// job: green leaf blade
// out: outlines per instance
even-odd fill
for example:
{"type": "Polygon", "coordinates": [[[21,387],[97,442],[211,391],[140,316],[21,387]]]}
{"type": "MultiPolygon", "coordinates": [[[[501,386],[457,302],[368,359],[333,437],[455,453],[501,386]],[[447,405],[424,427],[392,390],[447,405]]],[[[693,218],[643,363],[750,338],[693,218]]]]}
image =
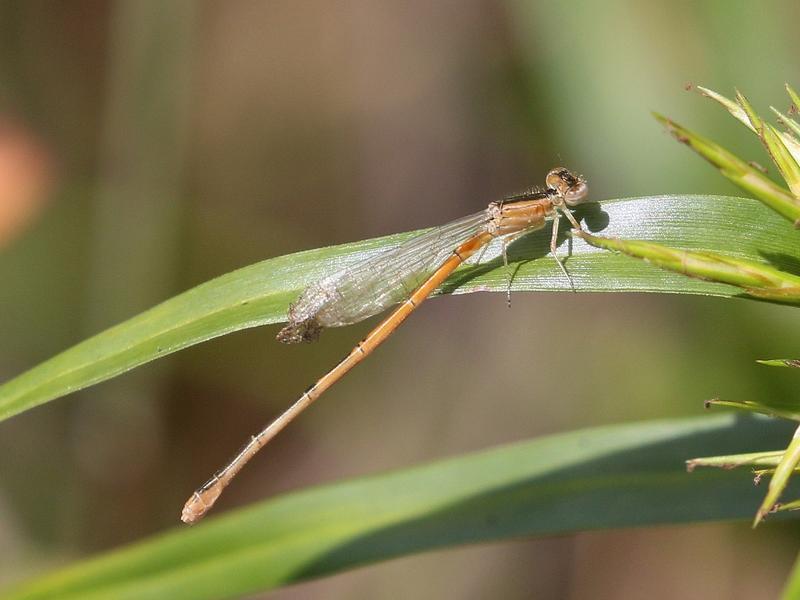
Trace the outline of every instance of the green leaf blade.
{"type": "Polygon", "coordinates": [[[753,527],[756,527],[765,517],[777,503],[779,498],[786,488],[792,475],[800,462],[800,429],[798,429],[775,469],[774,473],[770,480],[767,493],[758,510],[754,519],[753,527]]]}
{"type": "Polygon", "coordinates": [[[800,359],[762,359],[755,362],[766,366],[789,367],[796,368],[800,368],[800,359]]]}
{"type": "Polygon", "coordinates": [[[792,86],[787,83],[785,85],[785,89],[790,98],[795,114],[800,108],[800,96],[792,87],[792,86]]]}
{"type": "Polygon", "coordinates": [[[743,105],[732,100],[708,88],[697,86],[697,90],[704,96],[717,102],[731,114],[735,118],[748,128],[751,132],[756,133],[756,130],[743,105]]]}
{"type": "Polygon", "coordinates": [[[795,600],[800,597],[800,553],[797,558],[787,581],[781,596],[781,600],[795,600]]]}
{"type": "Polygon", "coordinates": [[[714,252],[681,250],[652,242],[595,236],[582,231],[576,231],[575,235],[595,247],[622,253],[668,270],[704,280],[728,284],[743,288],[744,292],[756,297],[795,303],[800,303],[800,277],[785,272],[763,263],[735,258],[714,252]]]}
{"type": "Polygon", "coordinates": [[[711,467],[724,469],[728,470],[744,466],[767,467],[776,467],[783,455],[783,450],[773,451],[755,452],[731,455],[721,456],[700,457],[692,459],[686,461],[687,470],[691,472],[700,467],[711,467]]]}
{"type": "Polygon", "coordinates": [[[51,598],[229,598],[257,592],[398,556],[460,544],[582,530],[667,523],[749,518],[759,502],[760,490],[753,488],[748,473],[714,470],[686,473],[683,461],[702,452],[733,454],[745,438],[754,450],[773,448],[792,430],[781,423],[726,415],[712,418],[670,420],[602,427],[545,437],[401,471],[294,493],[178,531],[67,568],[21,586],[4,597],[17,600],[51,598]]]}
{"type": "MultiPolygon", "coordinates": [[[[192,289],[83,342],[0,386],[0,420],[48,401],[109,378],[180,349],[233,331],[283,321],[289,304],[305,286],[328,273],[361,260],[382,249],[392,247],[416,233],[411,232],[269,259],[230,273],[192,289]]],[[[800,249],[795,232],[776,215],[751,199],[707,196],[670,196],[666,195],[605,202],[601,205],[587,206],[580,214],[589,230],[600,230],[611,236],[656,241],[678,248],[720,251],[738,258],[772,262],[788,268],[800,261],[800,249]]],[[[741,294],[734,286],[689,279],[677,274],[665,273],[653,266],[595,249],[580,240],[573,240],[571,256],[565,261],[578,291],[636,291],[697,294],[731,297],[741,294]]],[[[549,255],[549,232],[546,228],[512,243],[508,252],[513,275],[512,291],[570,291],[569,284],[549,255]]],[[[500,244],[493,244],[479,265],[467,265],[456,272],[437,293],[506,292],[508,275],[500,255],[500,244]]],[[[567,254],[566,231],[560,237],[559,253],[567,254]]]]}

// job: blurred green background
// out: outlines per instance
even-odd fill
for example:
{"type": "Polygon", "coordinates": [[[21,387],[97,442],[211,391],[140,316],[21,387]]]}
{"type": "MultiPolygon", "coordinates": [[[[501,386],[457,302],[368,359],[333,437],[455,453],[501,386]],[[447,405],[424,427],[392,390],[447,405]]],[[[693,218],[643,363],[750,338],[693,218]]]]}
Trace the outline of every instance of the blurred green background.
{"type": "MultiPolygon", "coordinates": [[[[785,110],[784,81],[798,85],[797,2],[495,2],[483,0],[391,2],[78,0],[62,3],[8,0],[0,5],[0,380],[6,380],[88,336],[200,282],[270,256],[437,224],[483,208],[488,201],[539,182],[550,167],[561,163],[587,176],[594,200],[664,193],[742,194],[661,130],[648,112],[655,109],[765,165],[759,142],[718,107],[683,88],[694,82],[730,95],[737,85],[761,111],[771,104],[785,110]]],[[[517,294],[509,311],[502,295],[472,294],[427,303],[387,345],[274,442],[226,493],[219,512],[291,489],[396,468],[542,434],[598,424],[702,413],[702,400],[716,396],[751,401],[796,393],[796,373],[754,365],[755,358],[796,355],[800,326],[788,308],[738,300],[623,294],[517,294]]],[[[0,424],[0,586],[176,525],[186,496],[260,427],[341,356],[375,321],[326,333],[318,344],[288,347],[274,341],[275,326],[216,339],[0,424]]],[[[768,524],[753,532],[743,523],[596,532],[451,550],[397,560],[274,593],[277,598],[502,597],[574,598],[635,597],[773,598],[794,559],[796,530],[768,524]]]]}

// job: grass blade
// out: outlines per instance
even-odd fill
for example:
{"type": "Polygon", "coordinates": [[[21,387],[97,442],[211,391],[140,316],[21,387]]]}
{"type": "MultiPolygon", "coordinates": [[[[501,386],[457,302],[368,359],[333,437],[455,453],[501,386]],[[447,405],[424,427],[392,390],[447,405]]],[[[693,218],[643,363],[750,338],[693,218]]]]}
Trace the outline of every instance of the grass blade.
{"type": "Polygon", "coordinates": [[[237,597],[395,557],[448,546],[524,536],[557,534],[577,530],[742,518],[749,517],[758,503],[758,491],[751,485],[749,474],[714,469],[688,474],[683,461],[704,451],[730,455],[746,440],[757,449],[773,447],[792,432],[782,422],[725,415],[720,417],[660,421],[603,427],[545,437],[398,472],[313,489],[276,498],[181,531],[163,535],[39,578],[4,596],[9,599],[177,598],[204,599],[237,597]]]}
{"type": "MultiPolygon", "coordinates": [[[[240,269],[198,286],[81,343],[0,386],[0,420],[69,393],[110,378],[142,364],[194,344],[238,330],[283,321],[288,305],[306,285],[333,270],[358,261],[382,249],[394,246],[414,233],[406,233],[274,258],[240,269]]],[[[648,239],[680,248],[721,251],[744,260],[768,261],[787,270],[800,264],[800,248],[795,233],[780,218],[753,200],[729,197],[665,195],[605,202],[601,205],[587,206],[580,214],[587,227],[616,237],[648,239]]],[[[567,265],[578,291],[637,291],[700,294],[729,297],[740,295],[738,288],[722,284],[688,279],[621,256],[601,251],[575,239],[567,265]]],[[[549,251],[549,231],[541,229],[509,246],[514,291],[569,291],[569,285],[553,259],[546,256],[549,251]]],[[[499,243],[488,250],[480,265],[466,265],[450,278],[438,293],[469,293],[479,291],[506,292],[508,272],[503,266],[499,243]]],[[[559,252],[567,252],[564,231],[559,252]]]]}
{"type": "Polygon", "coordinates": [[[704,96],[716,101],[721,105],[734,117],[754,133],[757,133],[743,106],[712,90],[701,86],[697,86],[697,90],[704,96]]]}
{"type": "Polygon", "coordinates": [[[691,472],[698,467],[714,467],[729,470],[743,466],[776,467],[785,452],[781,451],[772,451],[745,453],[732,455],[703,457],[694,458],[686,461],[687,470],[691,472]]]}
{"type": "Polygon", "coordinates": [[[800,96],[788,83],[784,85],[786,90],[790,98],[792,105],[790,110],[790,114],[797,114],[800,109],[800,96]]]}
{"type": "Polygon", "coordinates": [[[798,556],[790,574],[788,580],[781,596],[781,600],[795,600],[800,597],[800,553],[798,556]]]}
{"type": "Polygon", "coordinates": [[[738,401],[734,401],[715,399],[706,401],[707,409],[713,406],[734,408],[738,410],[747,411],[758,413],[766,416],[780,418],[800,422],[800,400],[779,398],[770,402],[738,401]]]}
{"type": "Polygon", "coordinates": [[[752,527],[756,527],[772,509],[787,486],[791,477],[800,461],[800,429],[799,427],[775,469],[768,486],[768,491],[757,512],[752,527]]]}
{"type": "Polygon", "coordinates": [[[794,197],[787,190],[776,184],[753,166],[714,142],[697,134],[666,117],[653,112],[654,117],[665,126],[670,133],[680,142],[685,144],[721,171],[721,174],[793,223],[796,227],[800,228],[800,200],[794,197]]]}
{"type": "Polygon", "coordinates": [[[754,129],[768,153],[795,197],[800,202],[800,166],[789,147],[784,143],[781,133],[771,125],[763,122],[745,96],[737,91],[736,95],[737,101],[746,113],[754,129]]]}
{"type": "Polygon", "coordinates": [[[650,242],[596,236],[577,230],[574,234],[595,247],[622,253],[668,270],[704,280],[718,282],[738,286],[751,296],[792,303],[800,303],[800,277],[785,272],[766,264],[730,257],[713,252],[704,252],[680,250],[650,242]]]}
{"type": "MultiPolygon", "coordinates": [[[[709,89],[698,86],[698,90],[705,96],[714,100],[720,104],[735,118],[760,137],[782,174],[784,173],[781,162],[785,161],[785,157],[780,157],[781,163],[776,159],[775,154],[781,156],[784,152],[788,152],[794,164],[800,159],[800,142],[788,133],[779,132],[771,127],[765,133],[763,122],[743,95],[737,91],[737,101],[735,102],[709,89]]],[[[796,123],[790,118],[783,115],[773,107],[772,110],[786,126],[796,132],[800,131],[796,123]]],[[[790,180],[784,176],[793,191],[797,189],[791,185],[790,180]]],[[[788,167],[791,172],[792,168],[790,164],[788,167]]]]}
{"type": "Polygon", "coordinates": [[[761,360],[757,360],[758,363],[763,365],[770,366],[789,367],[800,368],[800,359],[765,359],[761,360]]]}
{"type": "MultiPolygon", "coordinates": [[[[777,117],[779,123],[784,125],[796,136],[800,136],[800,123],[771,106],[770,108],[777,117]]],[[[795,137],[782,135],[782,138],[786,144],[787,138],[795,141],[787,143],[790,148],[793,155],[797,159],[800,155],[800,142],[795,137]]]]}

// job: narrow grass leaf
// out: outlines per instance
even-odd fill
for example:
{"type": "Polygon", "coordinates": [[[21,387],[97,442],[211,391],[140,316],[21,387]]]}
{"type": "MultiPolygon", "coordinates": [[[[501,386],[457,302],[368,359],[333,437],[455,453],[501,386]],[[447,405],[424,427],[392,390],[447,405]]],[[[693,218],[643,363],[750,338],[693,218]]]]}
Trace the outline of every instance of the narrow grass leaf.
{"type": "MultiPolygon", "coordinates": [[[[416,233],[412,232],[273,258],[227,274],[196,287],[83,342],[0,386],[0,420],[48,401],[109,378],[193,344],[242,329],[284,321],[288,305],[306,285],[335,270],[351,265],[402,242],[416,233]]],[[[765,260],[788,269],[800,264],[800,248],[794,231],[786,227],[780,218],[750,198],[666,195],[610,201],[584,207],[578,214],[587,228],[614,236],[645,238],[689,249],[716,249],[744,259],[765,260]]],[[[559,237],[559,252],[572,252],[566,263],[578,291],[636,291],[699,294],[729,297],[740,295],[738,288],[716,283],[692,280],[661,271],[649,265],[595,249],[579,239],[569,240],[566,226],[559,237]]],[[[570,291],[569,283],[548,253],[550,233],[545,229],[516,240],[508,249],[514,291],[570,291]]],[[[498,242],[488,249],[480,264],[468,264],[456,272],[437,293],[454,294],[488,291],[506,293],[509,271],[504,266],[498,242]]]]}
{"type": "MultiPolygon", "coordinates": [[[[703,96],[713,99],[720,104],[733,116],[754,133],[758,133],[746,111],[743,106],[707,88],[697,86],[703,96]]],[[[777,132],[783,142],[796,161],[800,161],[800,142],[789,133],[777,132]]],[[[770,107],[773,112],[778,116],[779,120],[796,133],[800,134],[800,126],[789,117],[782,114],[774,107],[770,107]]]]}
{"type": "Polygon", "coordinates": [[[800,359],[764,359],[755,361],[760,364],[768,366],[789,367],[800,368],[800,359]]]}
{"type": "Polygon", "coordinates": [[[724,107],[732,116],[738,120],[754,133],[758,133],[757,132],[742,105],[712,90],[701,86],[697,86],[697,90],[704,96],[714,100],[724,107]]]}
{"type": "Polygon", "coordinates": [[[773,508],[777,503],[779,498],[786,488],[790,478],[793,474],[795,469],[800,462],[800,426],[796,431],[788,447],[787,447],[770,480],[767,493],[762,503],[757,512],[752,527],[756,527],[773,508]]]}
{"type": "Polygon", "coordinates": [[[799,553],[783,591],[780,600],[797,600],[800,596],[800,553],[799,553]]]}
{"type": "Polygon", "coordinates": [[[789,96],[792,103],[790,110],[789,109],[790,114],[797,114],[800,110],[800,95],[786,82],[785,88],[789,96]]]}
{"type": "Polygon", "coordinates": [[[800,200],[800,167],[797,161],[783,141],[780,133],[771,125],[763,122],[744,95],[737,91],[736,96],[738,102],[745,112],[753,128],[759,137],[787,185],[796,199],[800,200]]]}
{"type": "Polygon", "coordinates": [[[796,136],[800,136],[800,123],[771,106],[770,108],[776,116],[779,123],[787,127],[793,135],[781,133],[781,137],[789,148],[796,160],[800,161],[800,140],[796,136]]]}
{"type": "Polygon", "coordinates": [[[742,401],[733,401],[717,399],[713,399],[706,402],[706,406],[728,407],[761,414],[772,417],[777,417],[800,422],[800,400],[792,401],[781,399],[774,404],[770,404],[766,402],[742,401]]]}
{"type": "MultiPolygon", "coordinates": [[[[784,512],[800,510],[800,500],[794,500],[787,502],[781,502],[777,504],[773,507],[773,512],[784,512]]],[[[796,468],[795,473],[799,472],[796,468]]]]}
{"type": "Polygon", "coordinates": [[[758,135],[761,136],[763,128],[763,121],[747,99],[738,89],[735,91],[736,103],[741,107],[745,114],[751,125],[751,129],[758,135]]]}
{"type": "Polygon", "coordinates": [[[800,228],[800,201],[787,190],[776,184],[753,166],[714,142],[697,134],[666,117],[653,112],[655,118],[664,125],[671,134],[680,142],[685,144],[720,170],[721,174],[793,223],[796,227],[800,228]]]}
{"type": "Polygon", "coordinates": [[[774,126],[767,124],[764,129],[763,138],[772,158],[790,189],[795,197],[800,199],[800,163],[800,144],[794,143],[794,139],[779,132],[774,126]]]}
{"type": "Polygon", "coordinates": [[[6,600],[57,598],[63,600],[223,599],[239,597],[405,555],[457,545],[595,529],[748,518],[758,504],[759,494],[744,473],[710,469],[687,475],[683,461],[704,452],[732,454],[745,438],[755,449],[769,449],[792,433],[784,422],[726,415],[696,419],[669,420],[601,427],[540,438],[410,469],[293,493],[204,522],[192,528],[165,534],[45,575],[4,594],[6,600]]]}
{"type": "Polygon", "coordinates": [[[748,294],[791,303],[800,303],[800,277],[782,271],[771,266],[753,261],[725,256],[716,253],[680,250],[651,242],[634,240],[626,240],[596,236],[577,230],[576,235],[595,247],[621,252],[627,255],[644,260],[651,264],[692,277],[734,285],[742,288],[748,294]]]}
{"type": "Polygon", "coordinates": [[[698,467],[711,467],[720,468],[728,470],[744,466],[750,466],[773,467],[777,466],[785,451],[781,450],[779,451],[774,451],[743,453],[731,455],[703,457],[694,458],[686,461],[686,466],[688,471],[693,471],[698,467]]]}

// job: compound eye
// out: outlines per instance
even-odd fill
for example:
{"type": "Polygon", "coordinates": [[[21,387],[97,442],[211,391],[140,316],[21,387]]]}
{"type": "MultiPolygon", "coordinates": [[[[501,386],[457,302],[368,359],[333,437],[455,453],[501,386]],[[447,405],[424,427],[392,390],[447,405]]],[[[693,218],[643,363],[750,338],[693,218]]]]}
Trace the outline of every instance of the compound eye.
{"type": "Polygon", "coordinates": [[[545,179],[547,187],[556,190],[560,193],[564,193],[569,186],[569,180],[572,176],[567,169],[559,167],[549,171],[545,179]]]}
{"type": "Polygon", "coordinates": [[[584,181],[579,181],[573,185],[564,193],[564,199],[566,203],[571,206],[579,204],[587,198],[588,194],[588,186],[584,181]]]}

